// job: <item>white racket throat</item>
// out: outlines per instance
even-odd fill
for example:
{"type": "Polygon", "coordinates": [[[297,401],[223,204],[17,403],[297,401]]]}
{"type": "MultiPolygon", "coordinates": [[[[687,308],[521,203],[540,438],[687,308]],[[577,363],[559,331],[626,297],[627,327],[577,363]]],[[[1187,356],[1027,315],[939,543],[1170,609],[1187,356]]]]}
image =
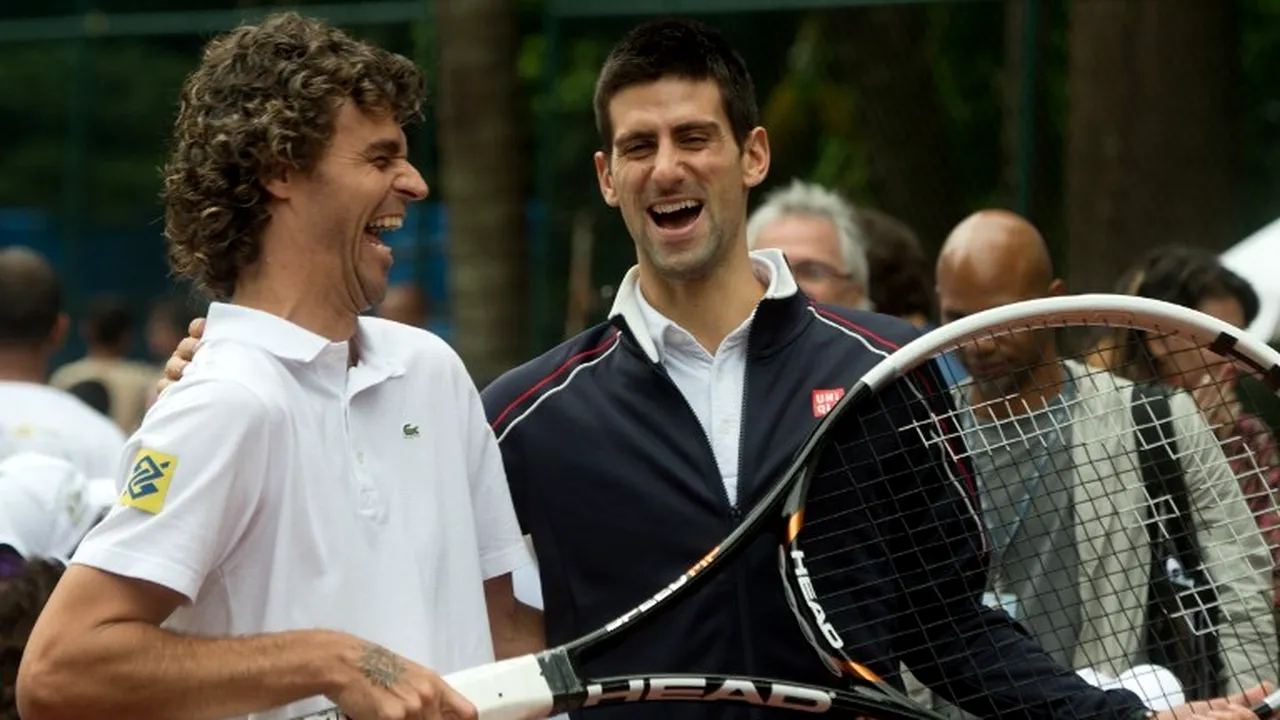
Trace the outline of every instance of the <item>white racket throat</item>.
{"type": "Polygon", "coordinates": [[[534,655],[527,655],[452,673],[443,678],[446,683],[465,697],[477,708],[479,720],[531,720],[551,716],[553,708],[553,697],[539,662],[534,655]]]}

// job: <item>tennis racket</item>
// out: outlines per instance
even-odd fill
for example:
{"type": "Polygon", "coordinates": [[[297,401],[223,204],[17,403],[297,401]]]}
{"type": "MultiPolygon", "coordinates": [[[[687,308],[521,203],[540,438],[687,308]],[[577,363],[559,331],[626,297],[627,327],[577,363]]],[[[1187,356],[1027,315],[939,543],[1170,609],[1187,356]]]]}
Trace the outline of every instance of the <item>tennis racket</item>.
{"type": "MultiPolygon", "coordinates": [[[[1258,523],[1279,522],[1268,479],[1280,469],[1264,450],[1271,435],[1253,420],[1280,390],[1280,354],[1223,322],[1173,304],[1117,295],[1085,295],[1027,301],[975,314],[924,335],[887,356],[848,390],[813,430],[770,490],[719,545],[650,598],[598,630],[557,648],[447,675],[445,680],[475,704],[482,720],[522,720],[626,703],[675,702],[733,703],[785,710],[902,720],[935,720],[953,704],[979,716],[1064,714],[1072,698],[1033,692],[1048,674],[1058,687],[1104,704],[1108,697],[1074,676],[1077,670],[1107,689],[1127,681],[1154,708],[1276,680],[1272,560],[1258,523]],[[778,578],[801,632],[831,674],[826,685],[767,678],[674,673],[584,678],[583,662],[609,652],[611,644],[675,604],[764,535],[778,540],[778,578]],[[956,382],[944,371],[946,357],[961,359],[974,375],[956,382]],[[1158,659],[1163,670],[1124,678],[1158,659]],[[950,671],[971,661],[970,681],[950,671]],[[1150,625],[1160,625],[1168,637],[1148,638],[1150,625]],[[1185,490],[1165,476],[1177,467],[1185,490]],[[1179,511],[1191,521],[1177,537],[1179,511]],[[1020,649],[1017,663],[1002,659],[1011,648],[1020,649]],[[1153,690],[1142,682],[1170,678],[1153,690]]],[[[1254,709],[1262,718],[1280,706],[1280,691],[1254,709]]],[[[816,307],[818,319],[835,325],[837,318],[816,307]]],[[[339,718],[337,710],[308,718],[339,718]]]]}

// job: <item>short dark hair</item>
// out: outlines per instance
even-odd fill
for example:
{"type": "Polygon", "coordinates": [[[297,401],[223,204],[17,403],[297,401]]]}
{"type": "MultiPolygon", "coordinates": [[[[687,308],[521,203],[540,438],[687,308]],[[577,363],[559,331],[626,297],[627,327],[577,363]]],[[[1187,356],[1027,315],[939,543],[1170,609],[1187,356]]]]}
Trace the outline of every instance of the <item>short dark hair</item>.
{"type": "Polygon", "coordinates": [[[126,339],[134,323],[133,313],[127,304],[116,296],[99,296],[92,301],[87,309],[85,319],[86,341],[96,345],[118,346],[126,339]]]}
{"type": "Polygon", "coordinates": [[[43,255],[27,247],[16,246],[0,249],[0,347],[37,347],[50,339],[63,310],[61,282],[54,268],[43,255]]]}
{"type": "Polygon", "coordinates": [[[609,103],[617,93],[629,87],[671,77],[697,81],[714,80],[720,91],[723,107],[738,146],[742,148],[749,133],[759,125],[759,114],[753,82],[742,57],[719,31],[694,20],[670,18],[646,22],[629,31],[614,47],[604,63],[595,89],[594,106],[597,129],[606,152],[612,147],[613,129],[609,113],[609,103]]]}
{"type": "Polygon", "coordinates": [[[869,270],[868,292],[876,312],[897,317],[906,317],[916,313],[932,318],[934,303],[933,276],[932,265],[917,235],[903,222],[881,211],[869,208],[856,208],[856,221],[863,235],[869,270]]]}

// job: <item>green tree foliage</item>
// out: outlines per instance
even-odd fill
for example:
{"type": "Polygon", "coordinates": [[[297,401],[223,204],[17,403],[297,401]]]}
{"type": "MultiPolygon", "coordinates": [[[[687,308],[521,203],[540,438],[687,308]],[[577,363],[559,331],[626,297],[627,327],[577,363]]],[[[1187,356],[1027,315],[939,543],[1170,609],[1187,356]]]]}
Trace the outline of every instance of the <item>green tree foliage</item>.
{"type": "MultiPolygon", "coordinates": [[[[205,36],[176,35],[159,37],[94,39],[84,44],[84,62],[78,61],[79,41],[0,44],[0,125],[4,130],[5,152],[0,153],[0,207],[44,208],[64,221],[72,182],[78,182],[85,191],[79,222],[85,226],[132,227],[155,225],[159,215],[159,168],[165,156],[181,81],[197,62],[205,36]],[[78,155],[71,134],[73,113],[84,124],[83,155],[78,155]]],[[[226,9],[229,3],[212,0],[118,0],[93,4],[100,11],[125,12],[226,9]]],[[[415,52],[411,27],[355,27],[352,33],[409,55],[415,52]]],[[[0,21],[28,15],[33,4],[4,2],[0,21]],[[15,12],[19,6],[27,8],[21,16],[15,12]]],[[[78,3],[68,0],[40,4],[42,14],[72,14],[78,3]]],[[[250,9],[270,8],[280,3],[240,0],[232,6],[250,9]]]]}
{"type": "Polygon", "coordinates": [[[0,154],[0,206],[58,207],[71,173],[83,174],[88,216],[98,224],[115,225],[140,221],[154,213],[158,181],[157,167],[162,159],[179,85],[192,60],[172,51],[129,42],[97,42],[90,51],[87,66],[78,68],[71,43],[0,47],[0,117],[5,117],[7,151],[0,154]],[[71,112],[84,112],[86,151],[84,166],[69,167],[68,119],[71,112]],[[75,95],[81,88],[87,93],[82,97],[75,95]]]}

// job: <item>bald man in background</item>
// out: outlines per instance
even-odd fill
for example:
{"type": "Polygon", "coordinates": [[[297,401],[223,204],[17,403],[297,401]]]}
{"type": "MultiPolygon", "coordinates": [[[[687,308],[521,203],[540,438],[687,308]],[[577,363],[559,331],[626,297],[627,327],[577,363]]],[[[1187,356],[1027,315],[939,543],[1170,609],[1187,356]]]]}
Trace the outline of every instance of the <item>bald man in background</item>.
{"type": "MultiPolygon", "coordinates": [[[[1065,294],[1065,282],[1054,277],[1050,256],[1038,231],[1021,217],[1004,211],[983,211],[966,218],[951,233],[940,250],[935,271],[940,320],[945,325],[969,314],[1019,301],[1065,294]]],[[[993,342],[977,346],[960,359],[966,370],[974,375],[970,391],[979,402],[1016,394],[1017,387],[1046,388],[1062,385],[1063,366],[1053,361],[1057,353],[1052,333],[1026,333],[1002,340],[998,348],[993,342]]],[[[1044,402],[1031,396],[1031,402],[1044,402]]]]}
{"type": "MultiPolygon", "coordinates": [[[[1130,382],[1061,356],[1052,330],[1021,333],[974,343],[957,354],[972,377],[954,388],[959,420],[968,447],[985,449],[974,460],[993,549],[985,603],[1013,615],[1061,665],[1078,670],[1087,668],[1113,678],[1143,661],[1144,618],[1150,567],[1144,524],[1113,520],[1147,503],[1137,458],[1125,458],[1121,439],[1133,435],[1130,382]],[[1009,442],[1009,438],[1043,436],[1044,444],[1009,442]]],[[[1226,667],[1223,690],[1234,694],[1275,677],[1275,641],[1270,599],[1268,551],[1212,434],[1185,393],[1170,397],[1176,438],[1200,543],[1221,567],[1219,635],[1226,667]],[[1200,462],[1213,454],[1217,462],[1200,462]]],[[[952,231],[938,255],[936,278],[941,320],[945,324],[974,313],[1016,302],[1065,294],[1065,283],[1055,277],[1047,248],[1037,228],[1013,213],[991,209],[969,216],[952,231]]]]}

